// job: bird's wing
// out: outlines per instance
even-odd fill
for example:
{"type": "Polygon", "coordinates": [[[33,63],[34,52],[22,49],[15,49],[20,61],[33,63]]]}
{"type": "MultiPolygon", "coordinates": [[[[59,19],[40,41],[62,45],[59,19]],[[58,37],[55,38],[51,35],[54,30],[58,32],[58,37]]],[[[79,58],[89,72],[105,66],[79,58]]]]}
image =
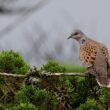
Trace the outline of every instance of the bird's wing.
{"type": "MultiPolygon", "coordinates": [[[[109,58],[109,53],[107,48],[104,44],[100,43],[99,44],[100,48],[102,52],[102,53],[106,59],[107,61],[109,58]]],[[[97,45],[98,45],[98,44],[97,43],[97,45]]]]}
{"type": "Polygon", "coordinates": [[[107,74],[107,63],[105,57],[102,52],[101,50],[98,50],[94,64],[94,67],[96,71],[96,79],[97,81],[100,86],[103,86],[108,87],[106,86],[110,87],[109,82],[109,80],[107,74]]]}
{"type": "Polygon", "coordinates": [[[80,46],[80,58],[82,62],[86,67],[90,67],[93,66],[97,53],[98,49],[101,51],[107,63],[107,67],[109,68],[110,67],[109,64],[109,53],[107,48],[104,44],[97,42],[93,40],[88,41],[86,44],[80,46]]]}
{"type": "Polygon", "coordinates": [[[104,56],[106,60],[107,64],[107,69],[110,69],[109,57],[109,53],[107,47],[103,44],[99,43],[101,44],[99,45],[102,53],[104,56]]]}

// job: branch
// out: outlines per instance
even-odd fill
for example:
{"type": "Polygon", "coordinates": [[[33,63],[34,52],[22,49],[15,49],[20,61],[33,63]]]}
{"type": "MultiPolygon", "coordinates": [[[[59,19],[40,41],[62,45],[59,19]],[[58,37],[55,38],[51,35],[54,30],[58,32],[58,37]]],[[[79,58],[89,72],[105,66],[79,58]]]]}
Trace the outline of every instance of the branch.
{"type": "Polygon", "coordinates": [[[25,78],[27,76],[25,75],[21,75],[9,73],[0,73],[0,77],[7,77],[20,78],[25,78]]]}
{"type": "MultiPolygon", "coordinates": [[[[88,76],[82,73],[41,73],[41,76],[52,77],[50,76],[55,76],[59,77],[62,76],[77,76],[82,77],[86,77],[88,76]]],[[[7,77],[20,78],[27,78],[25,77],[30,76],[28,75],[32,73],[29,73],[25,74],[27,75],[22,75],[9,73],[0,73],[0,76],[3,77],[7,77]]]]}
{"type": "Polygon", "coordinates": [[[87,75],[82,73],[42,73],[42,75],[49,76],[59,76],[57,77],[62,76],[74,76],[87,77],[87,75]]]}

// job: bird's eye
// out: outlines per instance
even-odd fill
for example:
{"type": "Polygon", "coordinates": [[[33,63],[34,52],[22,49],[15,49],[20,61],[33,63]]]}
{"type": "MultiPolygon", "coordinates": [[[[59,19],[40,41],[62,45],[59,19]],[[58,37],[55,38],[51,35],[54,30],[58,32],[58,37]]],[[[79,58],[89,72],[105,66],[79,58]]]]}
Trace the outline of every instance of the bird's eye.
{"type": "Polygon", "coordinates": [[[77,32],[75,33],[74,34],[74,35],[78,35],[78,32],[77,32]]]}

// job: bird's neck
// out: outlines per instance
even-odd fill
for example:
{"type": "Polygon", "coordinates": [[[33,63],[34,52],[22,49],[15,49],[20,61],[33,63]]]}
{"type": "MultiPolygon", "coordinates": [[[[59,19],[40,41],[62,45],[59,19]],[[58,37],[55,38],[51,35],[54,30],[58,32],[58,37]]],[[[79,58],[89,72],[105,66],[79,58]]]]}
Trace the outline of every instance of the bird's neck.
{"type": "Polygon", "coordinates": [[[90,42],[90,39],[84,35],[81,39],[78,40],[79,44],[81,45],[86,44],[89,40],[90,42]]]}

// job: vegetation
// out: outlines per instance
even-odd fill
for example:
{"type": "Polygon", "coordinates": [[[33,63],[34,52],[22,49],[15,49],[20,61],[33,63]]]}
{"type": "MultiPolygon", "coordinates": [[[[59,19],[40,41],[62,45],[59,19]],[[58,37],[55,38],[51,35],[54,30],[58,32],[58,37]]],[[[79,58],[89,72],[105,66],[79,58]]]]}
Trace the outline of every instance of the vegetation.
{"type": "MultiPolygon", "coordinates": [[[[7,97],[3,98],[6,100],[0,100],[0,110],[7,110],[5,109],[12,110],[109,110],[110,108],[110,89],[108,88],[100,88],[97,84],[96,80],[93,78],[71,77],[73,76],[62,76],[60,77],[41,77],[40,76],[41,80],[39,84],[23,83],[19,86],[21,87],[15,91],[14,94],[10,94],[10,91],[6,92],[6,89],[0,91],[0,99],[4,99],[2,98],[5,92],[6,94],[7,92],[7,97]]],[[[28,70],[29,66],[24,61],[21,56],[17,53],[12,51],[7,51],[2,53],[0,53],[3,59],[2,59],[3,64],[8,64],[9,66],[10,67],[0,66],[1,73],[2,72],[11,72],[18,75],[23,65],[24,69],[22,73],[20,74],[25,74],[28,70]],[[17,68],[16,71],[13,71],[15,67],[15,64],[21,65],[22,63],[22,66],[19,66],[21,68],[17,68]],[[10,61],[15,63],[13,64],[8,63],[10,62],[10,61]],[[20,59],[19,61],[16,59],[20,59]],[[27,69],[25,69],[26,66],[27,69]]],[[[81,72],[81,73],[85,71],[84,67],[80,67],[68,64],[61,64],[56,61],[52,60],[47,62],[49,63],[42,66],[40,70],[43,71],[55,73],[56,72],[81,72]]],[[[5,83],[4,80],[0,80],[1,85],[5,83]]],[[[1,63],[0,61],[0,65],[2,65],[1,63]]],[[[13,90],[14,86],[12,86],[13,90]]],[[[1,57],[0,60],[1,62],[1,57]]],[[[18,81],[17,79],[16,82],[18,81]]]]}
{"type": "Polygon", "coordinates": [[[54,108],[57,104],[57,100],[56,99],[52,94],[53,93],[49,93],[51,92],[44,90],[46,89],[40,89],[34,86],[27,86],[23,87],[20,91],[17,92],[16,97],[18,101],[18,103],[24,103],[24,104],[28,102],[29,103],[32,105],[35,105],[33,106],[37,108],[35,109],[42,110],[50,110],[54,108]]]}
{"type": "MultiPolygon", "coordinates": [[[[4,51],[0,52],[0,72],[6,73],[19,74],[24,74],[28,72],[29,70],[29,65],[25,62],[23,58],[18,52],[15,52],[11,50],[9,51],[4,51]]],[[[0,77],[0,97],[1,97],[0,101],[4,103],[9,103],[7,102],[13,101],[15,95],[14,95],[16,91],[20,88],[20,84],[21,84],[23,79],[16,78],[6,77],[7,78],[0,77]]],[[[3,106],[0,107],[3,108],[3,106]]]]}
{"type": "Polygon", "coordinates": [[[43,70],[47,72],[53,72],[51,73],[61,72],[61,73],[66,71],[66,68],[62,65],[57,62],[58,61],[53,60],[49,60],[47,64],[45,66],[44,64],[42,68],[41,66],[41,70],[43,70]]]}
{"type": "Polygon", "coordinates": [[[64,64],[64,66],[66,70],[66,72],[74,72],[79,73],[83,73],[87,70],[83,67],[78,65],[72,64],[64,64]]]}
{"type": "Polygon", "coordinates": [[[12,73],[15,74],[25,74],[29,69],[29,65],[27,65],[27,64],[24,60],[22,56],[19,55],[19,53],[15,52],[11,50],[12,51],[2,51],[0,54],[0,72],[12,73]]]}

